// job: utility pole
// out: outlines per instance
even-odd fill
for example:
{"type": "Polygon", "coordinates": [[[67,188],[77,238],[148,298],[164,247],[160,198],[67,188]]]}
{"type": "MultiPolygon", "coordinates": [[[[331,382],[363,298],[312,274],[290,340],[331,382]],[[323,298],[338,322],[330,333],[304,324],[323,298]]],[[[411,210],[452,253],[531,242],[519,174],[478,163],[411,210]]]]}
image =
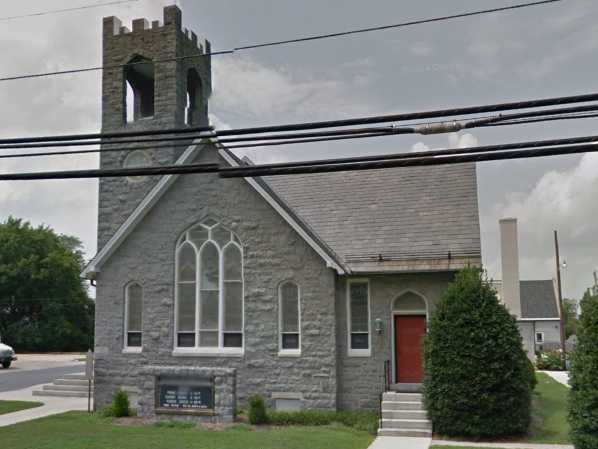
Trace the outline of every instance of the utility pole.
{"type": "Polygon", "coordinates": [[[595,269],[593,273],[594,279],[594,284],[593,293],[594,295],[598,295],[598,273],[595,269]]]}
{"type": "Polygon", "coordinates": [[[566,357],[565,334],[565,328],[564,315],[565,311],[563,301],[562,290],[561,271],[559,250],[558,235],[558,231],[554,229],[555,256],[556,260],[557,288],[558,300],[560,319],[560,337],[561,341],[562,357],[563,369],[567,370],[566,369],[566,357]]]}

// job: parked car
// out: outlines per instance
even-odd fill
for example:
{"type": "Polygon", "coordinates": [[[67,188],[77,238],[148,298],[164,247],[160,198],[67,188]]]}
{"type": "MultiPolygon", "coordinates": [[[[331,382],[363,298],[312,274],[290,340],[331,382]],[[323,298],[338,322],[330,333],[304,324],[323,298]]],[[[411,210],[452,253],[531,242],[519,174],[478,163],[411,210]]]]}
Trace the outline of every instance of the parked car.
{"type": "Polygon", "coordinates": [[[0,363],[4,369],[8,369],[13,361],[18,360],[12,347],[9,346],[2,343],[0,337],[0,363]]]}

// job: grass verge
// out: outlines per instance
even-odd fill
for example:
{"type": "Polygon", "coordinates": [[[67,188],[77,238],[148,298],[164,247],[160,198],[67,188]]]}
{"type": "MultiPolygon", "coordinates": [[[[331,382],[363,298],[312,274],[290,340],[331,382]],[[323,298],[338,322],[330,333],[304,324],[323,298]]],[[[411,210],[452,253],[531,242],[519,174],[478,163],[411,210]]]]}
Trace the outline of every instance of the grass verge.
{"type": "MultiPolygon", "coordinates": [[[[539,444],[571,444],[569,433],[569,427],[567,419],[568,407],[568,388],[544,373],[536,373],[538,383],[533,394],[532,405],[532,423],[527,435],[517,438],[495,440],[505,442],[539,444]]],[[[473,439],[455,438],[438,435],[437,440],[475,441],[473,439]]],[[[433,449],[446,449],[442,446],[434,446],[433,449]]],[[[491,441],[484,439],[476,442],[484,442],[491,441]]],[[[460,449],[472,449],[463,447],[460,449]]]]}
{"type": "Polygon", "coordinates": [[[537,373],[538,384],[533,395],[532,422],[529,434],[523,440],[523,442],[553,444],[571,444],[569,433],[569,426],[567,421],[568,405],[568,388],[553,379],[545,373],[537,373]]]}
{"type": "Polygon", "coordinates": [[[43,405],[43,403],[39,402],[12,401],[0,401],[0,415],[11,413],[32,408],[35,408],[43,405]]]}
{"type": "Polygon", "coordinates": [[[243,425],[235,426],[222,430],[208,430],[196,427],[153,425],[134,426],[118,425],[112,420],[80,412],[73,412],[0,428],[0,439],[2,446],[17,449],[41,448],[46,449],[103,449],[111,447],[118,441],[118,449],[228,449],[232,448],[255,449],[347,449],[366,449],[374,438],[366,432],[359,431],[342,426],[330,426],[312,427],[294,426],[253,430],[253,428],[243,425]]]}

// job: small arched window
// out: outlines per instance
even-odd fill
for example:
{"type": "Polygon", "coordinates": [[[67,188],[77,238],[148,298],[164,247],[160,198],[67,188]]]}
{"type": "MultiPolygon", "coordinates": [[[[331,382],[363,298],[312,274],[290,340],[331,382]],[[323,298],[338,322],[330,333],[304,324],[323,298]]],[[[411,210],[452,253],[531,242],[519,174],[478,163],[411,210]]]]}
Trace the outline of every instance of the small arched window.
{"type": "Polygon", "coordinates": [[[176,336],[175,347],[189,350],[221,352],[238,352],[243,346],[243,259],[241,243],[236,235],[212,219],[208,219],[188,230],[179,241],[177,246],[176,281],[176,336]]]}
{"type": "Polygon", "coordinates": [[[142,345],[142,324],[143,302],[143,289],[141,285],[135,282],[126,286],[125,293],[125,349],[141,349],[142,345]]]}
{"type": "Polygon", "coordinates": [[[187,86],[186,101],[187,103],[185,113],[185,123],[188,125],[199,125],[201,114],[203,113],[202,109],[203,105],[202,98],[202,88],[201,79],[198,73],[195,69],[189,69],[187,76],[187,86]]]}
{"type": "Polygon", "coordinates": [[[300,354],[301,346],[300,304],[299,291],[299,287],[293,282],[287,281],[280,285],[279,292],[279,345],[280,355],[291,354],[296,355],[300,354]]]}
{"type": "Polygon", "coordinates": [[[125,123],[154,116],[154,100],[155,96],[154,75],[154,65],[151,60],[140,56],[136,56],[130,60],[124,69],[124,101],[125,123]]]}

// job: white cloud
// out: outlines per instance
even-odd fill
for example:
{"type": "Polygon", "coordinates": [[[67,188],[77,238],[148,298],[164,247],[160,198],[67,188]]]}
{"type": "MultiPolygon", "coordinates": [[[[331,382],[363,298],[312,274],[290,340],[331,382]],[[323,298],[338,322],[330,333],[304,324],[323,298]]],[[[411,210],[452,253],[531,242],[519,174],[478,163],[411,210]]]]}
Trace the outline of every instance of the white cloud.
{"type": "Polygon", "coordinates": [[[418,41],[411,45],[409,49],[410,51],[413,55],[423,57],[431,55],[433,52],[433,48],[429,43],[421,41],[418,41]]]}
{"type": "Polygon", "coordinates": [[[433,150],[449,148],[464,148],[476,146],[478,145],[478,139],[473,134],[469,133],[451,133],[447,135],[448,142],[448,146],[435,147],[431,147],[421,141],[416,143],[412,145],[411,152],[417,152],[428,151],[433,150]]]}
{"type": "MultiPolygon", "coordinates": [[[[514,217],[518,219],[522,278],[550,278],[555,276],[555,269],[553,239],[553,230],[558,229],[562,256],[567,262],[568,267],[565,276],[565,294],[572,296],[580,296],[579,288],[590,284],[591,271],[597,267],[598,241],[598,224],[595,219],[598,215],[598,153],[588,153],[581,158],[578,165],[568,170],[553,170],[543,175],[533,188],[529,191],[511,193],[505,202],[496,205],[488,216],[483,218],[486,222],[485,228],[492,230],[485,237],[489,240],[498,239],[498,219],[505,217],[514,217]]],[[[495,257],[486,261],[488,269],[495,277],[499,276],[499,258],[495,257]]],[[[487,242],[492,247],[494,242],[487,242]]]]}
{"type": "MultiPolygon", "coordinates": [[[[373,110],[369,102],[354,91],[353,83],[334,78],[329,78],[306,71],[292,71],[283,66],[269,66],[259,63],[250,57],[232,57],[213,60],[213,90],[212,103],[217,110],[232,116],[255,119],[280,121],[282,115],[296,120],[309,118],[314,119],[363,114],[373,110]]],[[[365,85],[369,83],[369,77],[359,76],[353,80],[356,85],[365,85]]]]}

